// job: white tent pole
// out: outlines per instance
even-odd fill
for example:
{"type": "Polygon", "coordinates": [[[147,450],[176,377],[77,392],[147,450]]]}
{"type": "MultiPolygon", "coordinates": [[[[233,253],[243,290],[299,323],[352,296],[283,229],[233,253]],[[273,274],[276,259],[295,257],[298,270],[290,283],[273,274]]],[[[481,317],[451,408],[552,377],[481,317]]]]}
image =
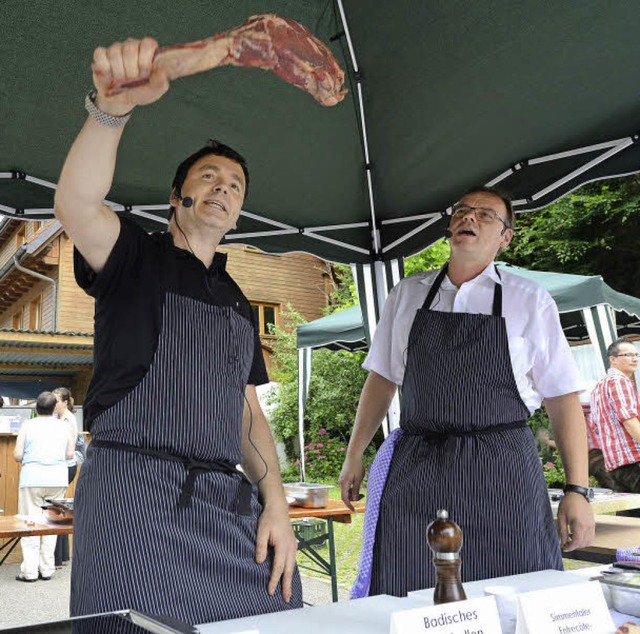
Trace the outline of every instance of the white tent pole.
{"type": "MultiPolygon", "coordinates": [[[[386,268],[383,262],[378,261],[374,263],[373,270],[376,282],[375,287],[376,292],[375,299],[377,303],[377,309],[376,314],[381,315],[385,303],[390,289],[393,285],[393,281],[387,278],[386,268]]],[[[397,392],[385,418],[382,422],[384,437],[386,438],[392,430],[396,429],[399,425],[399,401],[397,401],[397,392]]],[[[399,276],[399,268],[396,260],[396,267],[399,276]]]]}
{"type": "Polygon", "coordinates": [[[263,223],[272,225],[284,229],[296,229],[296,227],[273,219],[250,212],[246,210],[242,209],[240,215],[263,223]]]}
{"type": "Polygon", "coordinates": [[[607,360],[603,358],[602,349],[602,344],[590,308],[581,309],[582,314],[589,338],[594,348],[600,363],[602,373],[603,377],[606,373],[607,365],[607,360]]]}
{"type": "Polygon", "coordinates": [[[305,406],[306,402],[308,396],[310,383],[310,379],[312,366],[312,356],[313,348],[306,348],[306,364],[307,370],[305,376],[305,406]]]}
{"type": "MultiPolygon", "coordinates": [[[[384,430],[385,438],[391,430],[392,431],[399,427],[400,419],[400,405],[399,392],[396,391],[389,408],[386,419],[389,423],[384,430]]],[[[392,259],[389,264],[389,275],[386,276],[384,282],[384,300],[385,302],[390,291],[401,279],[401,273],[400,264],[398,259],[392,259]]],[[[380,313],[382,310],[384,301],[380,303],[380,313]]]]}
{"type": "Polygon", "coordinates": [[[594,152],[614,147],[627,140],[624,138],[592,145],[580,147],[575,149],[530,159],[517,163],[494,178],[486,183],[490,188],[528,165],[533,165],[556,160],[560,160],[581,154],[594,152]]]}
{"type": "MultiPolygon", "coordinates": [[[[357,285],[357,289],[361,305],[363,317],[366,321],[369,344],[374,336],[377,323],[390,289],[401,277],[399,261],[395,260],[390,262],[387,272],[387,265],[383,262],[377,261],[372,264],[364,264],[352,265],[352,269],[357,285]]],[[[388,436],[389,432],[399,426],[400,405],[397,393],[382,423],[384,436],[388,436]]]]}
{"type": "Polygon", "coordinates": [[[146,218],[154,221],[160,223],[168,225],[170,221],[166,219],[135,208],[131,208],[131,214],[146,218]]]}
{"type": "Polygon", "coordinates": [[[613,325],[615,322],[615,315],[612,320],[611,310],[609,306],[605,305],[598,305],[596,308],[598,320],[601,325],[601,329],[603,334],[603,339],[605,347],[608,347],[617,337],[616,332],[612,331],[613,325]]]}
{"type": "Polygon", "coordinates": [[[401,271],[399,261],[397,258],[391,261],[391,288],[398,284],[401,279],[401,271]]]}
{"type": "Polygon", "coordinates": [[[442,212],[432,212],[430,213],[420,214],[412,216],[408,216],[390,219],[383,220],[379,223],[383,226],[394,224],[409,222],[414,222],[419,220],[435,218],[436,220],[442,217],[442,212]]]}
{"type": "Polygon", "coordinates": [[[604,153],[563,177],[555,182],[532,195],[530,199],[536,200],[545,196],[572,179],[589,170],[593,167],[605,161],[629,146],[634,144],[634,140],[630,138],[625,140],[608,151],[604,153]]]}
{"type": "Polygon", "coordinates": [[[374,264],[373,271],[375,278],[375,299],[377,308],[376,313],[379,317],[381,313],[387,298],[389,291],[385,264],[381,261],[376,261],[374,264]]]}
{"type": "Polygon", "coordinates": [[[321,241],[336,245],[345,249],[367,255],[370,253],[369,250],[349,244],[345,242],[337,240],[303,229],[301,233],[305,236],[321,241]]]}
{"type": "Polygon", "coordinates": [[[608,317],[608,321],[612,335],[612,341],[618,340],[618,333],[617,326],[616,315],[615,311],[611,305],[606,305],[606,313],[608,317]]]}
{"type": "Polygon", "coordinates": [[[557,153],[530,159],[526,162],[530,165],[553,161],[571,157],[581,154],[595,152],[611,148],[627,142],[630,139],[627,137],[587,146],[583,146],[575,149],[557,153]]]}
{"type": "Polygon", "coordinates": [[[155,205],[151,204],[147,205],[140,205],[136,204],[131,207],[138,210],[147,211],[153,211],[155,210],[160,211],[164,211],[168,212],[170,208],[170,205],[155,205]]]}
{"type": "Polygon", "coordinates": [[[304,422],[304,412],[306,400],[305,396],[306,382],[306,349],[303,348],[298,350],[298,424],[300,451],[301,481],[306,481],[305,463],[304,422]]]}
{"type": "Polygon", "coordinates": [[[254,232],[238,233],[229,233],[224,236],[225,240],[238,240],[247,238],[264,237],[286,235],[298,234],[300,232],[297,230],[290,230],[284,229],[282,230],[258,231],[254,232]]]}
{"type": "Polygon", "coordinates": [[[372,165],[369,152],[367,126],[364,105],[364,101],[362,87],[362,80],[345,12],[342,0],[337,0],[338,9],[340,14],[345,36],[349,50],[356,83],[359,113],[361,122],[362,140],[365,168],[369,198],[372,231],[373,249],[374,253],[380,253],[380,243],[377,227],[376,212],[373,192],[372,173],[372,165]]]}
{"type": "Polygon", "coordinates": [[[325,225],[306,227],[304,231],[310,231],[314,232],[321,231],[330,231],[346,229],[367,227],[370,224],[367,222],[358,222],[354,223],[350,223],[331,225],[325,225]]]}
{"type": "Polygon", "coordinates": [[[420,232],[427,228],[439,220],[443,216],[439,215],[433,217],[407,233],[393,242],[387,245],[383,249],[384,254],[403,242],[420,232]]]}
{"type": "Polygon", "coordinates": [[[372,267],[371,263],[362,265],[364,288],[364,295],[366,307],[366,315],[370,341],[372,341],[374,336],[378,320],[376,310],[377,308],[375,299],[372,267]]]}
{"type": "MultiPolygon", "coordinates": [[[[400,398],[400,388],[398,388],[392,400],[390,408],[391,412],[391,418],[394,422],[394,426],[392,426],[392,430],[399,426],[401,413],[400,398]]],[[[399,283],[400,280],[404,278],[404,260],[395,259],[391,261],[391,266],[393,286],[399,283]]]]}

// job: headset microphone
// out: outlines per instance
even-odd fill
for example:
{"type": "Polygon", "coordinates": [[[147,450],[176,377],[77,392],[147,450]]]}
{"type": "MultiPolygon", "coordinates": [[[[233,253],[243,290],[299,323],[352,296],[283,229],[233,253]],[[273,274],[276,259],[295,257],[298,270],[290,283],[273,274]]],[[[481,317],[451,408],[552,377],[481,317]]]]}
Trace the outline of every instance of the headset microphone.
{"type": "Polygon", "coordinates": [[[452,231],[448,228],[446,228],[443,233],[444,233],[444,238],[447,239],[448,239],[454,236],[453,235],[452,231]]]}
{"type": "Polygon", "coordinates": [[[192,197],[186,196],[188,197],[181,198],[181,203],[184,208],[188,208],[192,207],[194,201],[192,197]]]}

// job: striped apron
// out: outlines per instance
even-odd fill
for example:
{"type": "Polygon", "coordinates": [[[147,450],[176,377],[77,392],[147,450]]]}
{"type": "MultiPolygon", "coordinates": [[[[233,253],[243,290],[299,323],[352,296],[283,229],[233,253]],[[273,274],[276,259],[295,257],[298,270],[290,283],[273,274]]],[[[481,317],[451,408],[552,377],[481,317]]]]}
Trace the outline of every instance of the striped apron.
{"type": "Polygon", "coordinates": [[[439,509],[446,509],[463,530],[462,581],[470,581],[547,569],[562,569],[560,546],[533,435],[526,424],[530,412],[520,397],[511,365],[506,327],[502,314],[502,284],[495,284],[492,315],[440,312],[429,309],[447,271],[446,265],[437,277],[421,309],[417,311],[409,336],[406,370],[403,383],[400,429],[393,432],[379,451],[369,477],[367,509],[359,573],[351,597],[381,594],[404,596],[410,591],[434,586],[436,579],[425,531],[439,509]]]}
{"type": "Polygon", "coordinates": [[[241,462],[241,428],[245,388],[253,359],[254,337],[253,324],[229,307],[219,307],[169,292],[165,296],[158,347],[146,376],[127,396],[93,420],[92,438],[77,486],[75,501],[73,572],[71,586],[71,616],[129,608],[194,624],[302,607],[300,577],[295,573],[291,603],[284,603],[280,586],[271,598],[266,589],[271,570],[272,552],[263,565],[255,562],[257,522],[261,509],[256,490],[233,466],[241,462]]]}

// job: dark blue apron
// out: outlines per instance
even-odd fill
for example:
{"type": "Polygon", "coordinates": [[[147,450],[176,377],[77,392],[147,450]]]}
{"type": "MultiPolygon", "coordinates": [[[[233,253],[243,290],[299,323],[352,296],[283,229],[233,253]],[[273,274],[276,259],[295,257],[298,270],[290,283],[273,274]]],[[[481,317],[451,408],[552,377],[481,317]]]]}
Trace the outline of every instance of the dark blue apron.
{"type": "Polygon", "coordinates": [[[526,424],[530,412],[520,397],[511,365],[506,327],[502,314],[502,285],[495,285],[492,315],[438,312],[430,309],[446,273],[446,265],[434,282],[422,307],[417,312],[409,335],[407,363],[403,383],[400,429],[392,434],[380,450],[369,479],[366,528],[375,538],[371,549],[365,548],[368,539],[365,534],[359,574],[351,596],[380,594],[404,596],[410,591],[435,586],[432,554],[426,542],[426,529],[439,509],[448,509],[450,517],[462,527],[464,543],[461,553],[463,582],[546,569],[563,569],[560,548],[534,438],[526,424]],[[371,490],[380,492],[378,505],[372,499],[371,490]]]}
{"type": "Polygon", "coordinates": [[[92,427],[93,438],[77,486],[75,502],[73,570],[71,592],[71,615],[78,615],[130,608],[195,624],[302,607],[300,577],[295,573],[291,603],[285,604],[279,587],[272,598],[266,592],[271,569],[271,556],[262,565],[255,562],[256,527],[261,508],[255,490],[233,466],[241,462],[241,426],[245,390],[254,352],[253,324],[229,307],[220,307],[167,292],[163,309],[163,324],[158,347],[147,375],[131,393],[96,418],[92,427]]]}

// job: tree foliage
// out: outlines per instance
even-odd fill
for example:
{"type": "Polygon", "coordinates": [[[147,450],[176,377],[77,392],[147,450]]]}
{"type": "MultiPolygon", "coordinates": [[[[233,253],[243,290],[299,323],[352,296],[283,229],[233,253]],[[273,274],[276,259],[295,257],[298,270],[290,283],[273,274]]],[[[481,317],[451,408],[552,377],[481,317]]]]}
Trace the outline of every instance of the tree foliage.
{"type": "Polygon", "coordinates": [[[345,265],[334,264],[334,273],[335,287],[329,299],[329,304],[325,312],[328,314],[349,308],[359,304],[359,300],[354,279],[350,267],[345,265]]]}
{"type": "MultiPolygon", "coordinates": [[[[325,434],[337,447],[346,447],[353,426],[360,393],[368,372],[361,367],[365,354],[361,352],[332,351],[325,349],[318,349],[313,352],[309,392],[305,410],[304,424],[306,441],[319,442],[319,438],[325,434]]],[[[287,311],[287,329],[276,329],[277,340],[274,346],[273,363],[273,379],[279,383],[279,388],[272,396],[273,409],[270,415],[270,420],[277,438],[284,443],[287,456],[292,463],[300,457],[300,449],[298,442],[298,359],[296,345],[295,327],[305,320],[289,307],[287,311]]],[[[322,464],[319,458],[309,462],[317,463],[317,475],[313,467],[307,471],[308,478],[320,477],[324,479],[331,476],[335,478],[339,475],[337,450],[332,455],[335,459],[322,464]]],[[[375,445],[379,445],[382,439],[377,437],[375,445]]]]}
{"type": "Polygon", "coordinates": [[[519,214],[517,220],[516,236],[509,248],[502,254],[501,259],[527,268],[585,275],[602,275],[605,281],[616,290],[636,296],[640,285],[640,252],[637,245],[640,232],[640,176],[634,176],[591,183],[542,210],[519,214]]]}
{"type": "Polygon", "coordinates": [[[419,253],[406,259],[404,264],[405,276],[407,277],[416,273],[441,268],[449,258],[450,250],[448,241],[442,239],[432,245],[426,249],[419,253]]]}

